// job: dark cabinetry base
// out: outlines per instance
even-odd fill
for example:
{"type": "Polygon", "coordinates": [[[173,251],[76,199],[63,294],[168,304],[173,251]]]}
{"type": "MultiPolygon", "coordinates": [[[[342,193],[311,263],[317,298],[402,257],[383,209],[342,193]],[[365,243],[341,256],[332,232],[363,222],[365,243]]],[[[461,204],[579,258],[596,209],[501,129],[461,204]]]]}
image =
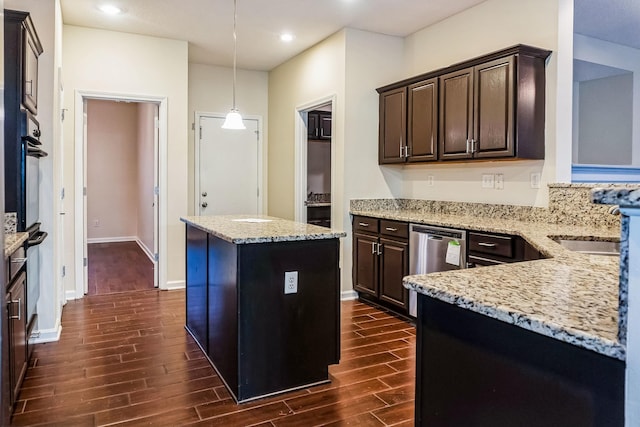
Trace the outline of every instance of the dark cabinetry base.
{"type": "Polygon", "coordinates": [[[433,427],[444,426],[537,426],[624,426],[624,362],[601,355],[419,294],[417,328],[416,425],[433,427]]]}

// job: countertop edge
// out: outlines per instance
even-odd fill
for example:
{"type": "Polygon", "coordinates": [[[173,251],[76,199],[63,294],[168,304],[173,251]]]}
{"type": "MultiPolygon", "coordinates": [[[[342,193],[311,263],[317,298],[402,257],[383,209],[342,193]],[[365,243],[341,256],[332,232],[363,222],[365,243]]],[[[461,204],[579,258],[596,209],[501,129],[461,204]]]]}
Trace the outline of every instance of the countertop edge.
{"type": "MultiPolygon", "coordinates": [[[[215,228],[205,226],[194,219],[197,217],[181,217],[180,220],[184,223],[195,227],[201,230],[211,234],[225,241],[235,244],[253,244],[279,242],[286,242],[312,240],[322,240],[337,239],[346,237],[346,232],[329,229],[325,231],[298,233],[291,233],[280,235],[275,234],[271,235],[265,235],[257,237],[247,236],[236,237],[226,234],[215,228]]],[[[278,223],[297,224],[321,229],[323,227],[314,226],[273,217],[259,215],[255,217],[265,218],[269,218],[278,223]]],[[[244,216],[237,216],[239,219],[244,216]]]]}
{"type": "Polygon", "coordinates": [[[29,233],[25,232],[20,232],[16,233],[11,233],[5,234],[4,258],[6,258],[18,249],[22,244],[28,240],[29,233]]]}

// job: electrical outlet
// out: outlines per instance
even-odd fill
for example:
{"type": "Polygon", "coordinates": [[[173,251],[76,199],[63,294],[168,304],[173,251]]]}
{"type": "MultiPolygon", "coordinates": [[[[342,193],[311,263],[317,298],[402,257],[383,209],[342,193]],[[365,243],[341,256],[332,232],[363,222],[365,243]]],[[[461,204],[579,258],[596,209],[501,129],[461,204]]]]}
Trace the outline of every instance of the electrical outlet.
{"type": "Polygon", "coordinates": [[[298,285],[298,271],[293,271],[291,272],[285,272],[285,276],[284,291],[285,294],[290,294],[297,293],[298,285]]]}
{"type": "Polygon", "coordinates": [[[100,221],[96,219],[95,221],[94,219],[93,225],[95,228],[100,227],[100,221]]]}
{"type": "Polygon", "coordinates": [[[428,175],[426,181],[426,186],[433,187],[434,185],[434,176],[432,175],[428,175]]]}
{"type": "Polygon", "coordinates": [[[492,174],[483,174],[482,177],[482,188],[494,188],[494,175],[492,174]]]}
{"type": "Polygon", "coordinates": [[[540,188],[540,184],[541,176],[539,172],[535,172],[530,174],[530,187],[535,189],[540,188]]]}
{"type": "Polygon", "coordinates": [[[503,190],[504,188],[504,179],[503,174],[495,174],[494,177],[494,181],[495,189],[498,190],[503,190]]]}

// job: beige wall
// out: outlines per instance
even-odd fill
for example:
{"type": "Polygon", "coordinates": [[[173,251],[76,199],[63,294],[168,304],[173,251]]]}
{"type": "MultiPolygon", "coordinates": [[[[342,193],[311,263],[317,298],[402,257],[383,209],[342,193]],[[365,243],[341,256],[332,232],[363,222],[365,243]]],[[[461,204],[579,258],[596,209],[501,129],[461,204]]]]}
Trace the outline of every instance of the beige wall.
{"type": "MultiPolygon", "coordinates": [[[[200,64],[189,63],[189,122],[194,124],[196,112],[200,112],[226,114],[231,107],[233,74],[231,68],[220,67],[200,64]]],[[[263,145],[265,152],[268,145],[268,72],[259,71],[237,70],[237,106],[243,116],[257,116],[262,118],[263,145]]],[[[188,155],[189,172],[188,179],[188,208],[191,215],[194,211],[194,141],[195,136],[194,129],[190,127],[188,144],[189,148],[188,155]]],[[[264,175],[262,179],[266,183],[267,160],[265,155],[263,167],[264,175]]],[[[265,194],[262,200],[266,203],[267,198],[265,194]]],[[[262,209],[266,212],[266,206],[262,209]]]]}
{"type": "MultiPolygon", "coordinates": [[[[345,30],[337,33],[315,46],[272,70],[269,74],[269,107],[268,188],[268,211],[270,215],[294,220],[295,162],[294,158],[295,148],[295,116],[297,107],[336,95],[336,101],[332,116],[334,132],[332,136],[332,143],[337,154],[344,150],[345,54],[345,30]]],[[[337,169],[334,182],[336,186],[342,187],[342,173],[337,169]]],[[[333,194],[341,198],[342,190],[334,188],[333,194]]],[[[342,206],[342,200],[334,209],[342,206]]],[[[334,205],[339,201],[334,198],[334,205]]]]}
{"type": "MultiPolygon", "coordinates": [[[[65,146],[64,150],[65,180],[68,207],[73,207],[75,202],[74,155],[74,121],[76,117],[75,91],[84,91],[113,94],[125,94],[132,96],[167,97],[167,130],[166,153],[161,153],[161,160],[166,162],[166,186],[160,188],[161,197],[165,197],[167,205],[166,211],[160,213],[164,220],[159,226],[161,234],[165,239],[164,253],[161,239],[160,288],[184,285],[184,226],[178,218],[187,214],[187,181],[188,89],[188,47],[186,42],[103,30],[98,30],[66,25],[64,29],[64,71],[65,87],[70,96],[65,99],[65,106],[69,120],[64,122],[65,146]],[[166,273],[163,281],[163,268],[166,273]]],[[[72,245],[74,241],[74,225],[76,220],[72,210],[68,208],[65,229],[65,243],[72,245]]],[[[73,290],[76,280],[69,280],[66,285],[68,290],[73,290]]]]}
{"type": "Polygon", "coordinates": [[[137,231],[138,190],[137,181],[138,157],[137,152],[138,108],[136,103],[119,103],[111,101],[91,100],[87,103],[87,241],[124,240],[136,239],[137,231]]]}
{"type": "MultiPolygon", "coordinates": [[[[554,51],[548,60],[546,76],[546,152],[544,161],[490,162],[407,166],[400,172],[403,182],[401,197],[440,200],[546,206],[548,200],[547,183],[555,181],[556,140],[555,113],[557,71],[556,56],[558,37],[558,0],[489,0],[470,9],[417,32],[406,38],[406,63],[405,78],[517,44],[526,44],[554,51]],[[485,173],[502,173],[504,177],[504,190],[481,189],[481,176],[485,173]],[[530,189],[530,174],[534,172],[542,173],[541,189],[530,189]],[[432,188],[425,185],[428,175],[433,175],[435,184],[432,188]]],[[[399,167],[383,167],[399,171],[399,167]]]]}
{"type": "Polygon", "coordinates": [[[155,104],[147,103],[139,103],[137,110],[137,173],[136,177],[137,185],[137,238],[149,254],[153,254],[154,247],[154,160],[155,118],[159,107],[155,104]]]}

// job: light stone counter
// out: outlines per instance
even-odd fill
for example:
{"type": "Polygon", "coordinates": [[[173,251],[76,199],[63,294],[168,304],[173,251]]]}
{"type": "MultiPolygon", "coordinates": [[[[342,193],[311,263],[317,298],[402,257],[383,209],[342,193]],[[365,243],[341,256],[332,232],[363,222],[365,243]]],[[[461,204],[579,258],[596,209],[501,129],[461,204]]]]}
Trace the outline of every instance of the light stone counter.
{"type": "Polygon", "coordinates": [[[4,251],[4,257],[6,258],[10,255],[22,245],[29,237],[29,233],[23,232],[17,233],[9,233],[5,234],[4,251]]]}
{"type": "Polygon", "coordinates": [[[181,221],[194,226],[213,235],[231,243],[241,244],[312,240],[329,239],[345,237],[345,232],[330,229],[313,225],[262,215],[222,215],[220,216],[190,216],[181,218],[181,221]]]}
{"type": "Polygon", "coordinates": [[[551,238],[571,238],[595,240],[620,240],[620,227],[607,227],[552,224],[463,215],[453,215],[404,210],[352,209],[351,214],[456,228],[509,234],[521,236],[542,253],[548,259],[404,277],[405,287],[429,296],[547,336],[621,360],[625,360],[625,347],[618,339],[618,269],[619,261],[617,257],[589,255],[568,251],[551,238]]]}

